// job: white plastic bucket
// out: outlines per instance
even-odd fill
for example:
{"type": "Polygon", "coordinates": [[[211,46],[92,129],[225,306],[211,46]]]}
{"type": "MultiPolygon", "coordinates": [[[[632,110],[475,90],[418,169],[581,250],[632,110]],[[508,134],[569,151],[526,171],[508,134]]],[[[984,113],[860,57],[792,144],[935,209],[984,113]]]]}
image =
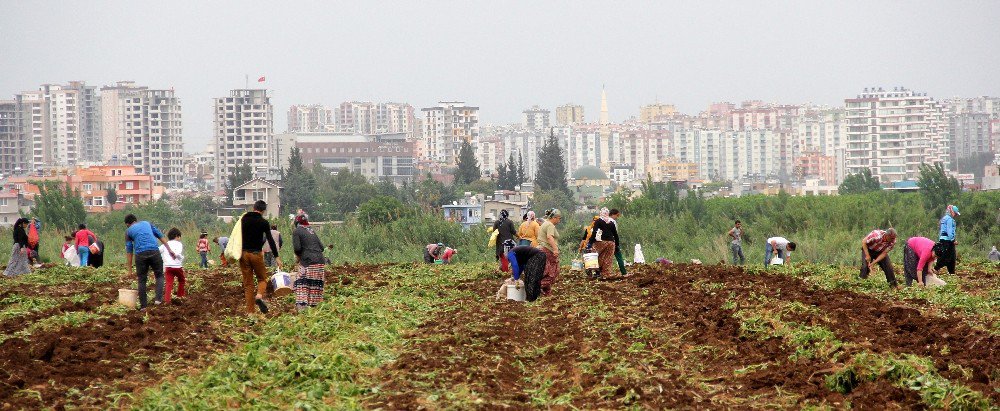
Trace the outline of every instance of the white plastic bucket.
{"type": "Polygon", "coordinates": [[[138,294],[138,290],[126,289],[119,289],[118,303],[130,308],[134,308],[137,306],[138,294]]]}
{"type": "Polygon", "coordinates": [[[271,282],[274,289],[274,296],[281,297],[292,293],[291,282],[292,281],[290,275],[287,273],[280,271],[271,276],[271,282]]]}
{"type": "Polygon", "coordinates": [[[784,260],[783,259],[778,257],[773,257],[770,263],[772,265],[782,265],[784,260]]]}
{"type": "Polygon", "coordinates": [[[587,253],[583,255],[584,267],[587,269],[599,269],[599,259],[598,261],[599,253],[587,253]]]}
{"type": "Polygon", "coordinates": [[[525,289],[523,286],[519,288],[517,285],[509,284],[507,287],[507,299],[518,301],[526,301],[526,294],[525,289]]]}

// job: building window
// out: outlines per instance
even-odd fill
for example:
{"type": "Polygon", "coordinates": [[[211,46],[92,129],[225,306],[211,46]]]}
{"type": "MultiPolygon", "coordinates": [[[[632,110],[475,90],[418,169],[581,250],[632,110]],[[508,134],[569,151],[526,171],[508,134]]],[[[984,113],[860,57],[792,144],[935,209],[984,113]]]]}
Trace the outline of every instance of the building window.
{"type": "Polygon", "coordinates": [[[82,186],[84,191],[90,191],[94,188],[93,187],[92,183],[84,183],[82,186]]]}
{"type": "Polygon", "coordinates": [[[92,205],[97,206],[104,206],[104,201],[105,201],[104,197],[98,196],[97,197],[93,197],[92,201],[92,205]]]}
{"type": "Polygon", "coordinates": [[[253,194],[253,200],[256,201],[261,200],[265,200],[265,193],[262,191],[254,191],[253,194]]]}

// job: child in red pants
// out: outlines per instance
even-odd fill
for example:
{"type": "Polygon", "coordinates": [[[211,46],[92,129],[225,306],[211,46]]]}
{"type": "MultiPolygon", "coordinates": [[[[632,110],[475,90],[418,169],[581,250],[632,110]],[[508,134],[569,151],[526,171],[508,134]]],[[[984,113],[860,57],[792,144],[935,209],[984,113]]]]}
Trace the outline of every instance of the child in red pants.
{"type": "Polygon", "coordinates": [[[164,303],[169,303],[173,292],[173,287],[174,279],[177,278],[178,282],[178,287],[177,298],[183,298],[186,294],[185,288],[186,280],[183,268],[183,262],[184,256],[180,230],[176,228],[172,228],[168,232],[167,236],[169,240],[167,244],[174,253],[177,258],[172,258],[166,248],[162,245],[159,247],[164,266],[166,281],[164,293],[164,303]]]}

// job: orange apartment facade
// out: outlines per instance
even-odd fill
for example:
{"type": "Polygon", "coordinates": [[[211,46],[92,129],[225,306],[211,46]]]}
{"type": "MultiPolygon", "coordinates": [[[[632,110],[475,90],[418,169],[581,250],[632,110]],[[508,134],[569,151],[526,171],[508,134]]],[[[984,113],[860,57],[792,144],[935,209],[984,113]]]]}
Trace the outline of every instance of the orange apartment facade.
{"type": "Polygon", "coordinates": [[[147,203],[158,199],[163,196],[164,188],[154,184],[152,176],[137,173],[134,166],[94,166],[77,168],[69,174],[63,175],[13,177],[8,180],[6,189],[19,192],[30,202],[39,192],[38,187],[31,182],[54,180],[67,183],[71,189],[79,192],[87,212],[100,213],[123,208],[127,205],[147,203]],[[107,198],[109,192],[113,187],[116,193],[117,200],[112,206],[107,198]]]}

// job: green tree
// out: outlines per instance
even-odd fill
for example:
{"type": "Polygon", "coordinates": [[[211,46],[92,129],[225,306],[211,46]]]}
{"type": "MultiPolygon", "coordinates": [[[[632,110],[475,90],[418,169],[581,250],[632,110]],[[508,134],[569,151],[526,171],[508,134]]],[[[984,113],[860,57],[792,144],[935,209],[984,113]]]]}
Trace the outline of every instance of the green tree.
{"type": "Polygon", "coordinates": [[[517,174],[516,172],[518,184],[522,184],[527,181],[528,181],[525,172],[523,160],[523,156],[520,152],[518,157],[517,174]]]}
{"type": "Polygon", "coordinates": [[[377,196],[377,189],[362,174],[352,172],[346,168],[342,168],[331,176],[319,190],[319,196],[324,200],[321,206],[316,207],[320,210],[320,215],[324,218],[346,218],[348,214],[356,211],[359,205],[377,196]]]}
{"type": "Polygon", "coordinates": [[[948,175],[944,168],[939,162],[933,165],[923,164],[920,165],[920,174],[918,183],[922,197],[925,210],[934,213],[940,214],[944,212],[945,207],[956,199],[961,195],[961,186],[957,179],[948,175]]]}
{"type": "Polygon", "coordinates": [[[236,187],[245,183],[253,178],[253,170],[249,162],[240,165],[232,169],[232,171],[228,176],[224,188],[226,192],[227,205],[231,207],[233,204],[233,189],[236,187]]]}
{"type": "Polygon", "coordinates": [[[77,225],[85,222],[87,215],[79,191],[73,190],[65,183],[60,181],[49,180],[31,182],[39,187],[39,193],[35,198],[35,205],[30,209],[31,216],[37,218],[46,224],[64,231],[70,231],[76,229],[77,225]]]}
{"type": "Polygon", "coordinates": [[[377,196],[359,206],[356,215],[358,222],[367,227],[390,223],[411,214],[411,210],[404,205],[401,201],[394,197],[384,196],[377,196]]]}
{"type": "Polygon", "coordinates": [[[376,192],[377,196],[386,196],[395,198],[400,199],[400,191],[394,183],[390,179],[386,178],[382,178],[375,184],[376,192]]]}
{"type": "Polygon", "coordinates": [[[417,202],[426,209],[438,209],[443,204],[451,202],[455,198],[453,190],[442,183],[433,179],[429,172],[426,178],[418,183],[415,194],[417,202]]]}
{"type": "Polygon", "coordinates": [[[503,190],[507,189],[508,182],[510,178],[508,169],[506,164],[501,163],[497,170],[497,188],[503,190]]]}
{"type": "Polygon", "coordinates": [[[468,141],[463,141],[460,150],[457,162],[457,168],[455,172],[455,184],[467,184],[480,179],[482,174],[472,146],[468,141]]]}
{"type": "Polygon", "coordinates": [[[290,155],[288,168],[282,171],[282,189],[279,197],[282,205],[281,213],[291,213],[298,209],[309,210],[314,210],[316,203],[316,192],[317,186],[315,176],[309,171],[304,169],[299,148],[293,148],[290,155]]]}
{"type": "Polygon", "coordinates": [[[540,218],[545,209],[555,208],[559,209],[564,217],[567,218],[575,213],[576,203],[571,195],[561,190],[556,189],[554,190],[546,190],[536,191],[533,195],[530,207],[537,212],[540,218]]]}
{"type": "Polygon", "coordinates": [[[540,151],[535,179],[536,190],[542,191],[551,190],[558,190],[564,192],[567,196],[571,196],[572,194],[568,187],[566,176],[567,172],[563,153],[553,132],[550,131],[550,135],[540,151]]]}
{"type": "Polygon", "coordinates": [[[481,179],[465,185],[456,186],[456,195],[466,192],[469,192],[475,194],[479,193],[491,195],[499,186],[497,181],[493,180],[481,179]]]}
{"type": "Polygon", "coordinates": [[[211,195],[205,194],[196,196],[182,198],[179,202],[178,207],[180,211],[180,219],[176,223],[182,224],[188,222],[193,223],[199,227],[207,227],[212,225],[216,222],[217,218],[214,212],[218,206],[211,195]]]}
{"type": "Polygon", "coordinates": [[[860,173],[847,175],[839,187],[838,191],[840,195],[855,194],[859,194],[881,190],[881,186],[878,179],[872,176],[870,169],[863,169],[860,173]]]}
{"type": "Polygon", "coordinates": [[[106,201],[110,209],[110,207],[117,203],[118,197],[116,189],[113,185],[108,188],[106,195],[106,201]]]}
{"type": "Polygon", "coordinates": [[[511,153],[505,165],[501,165],[502,169],[506,170],[504,178],[499,180],[498,183],[501,189],[506,190],[513,190],[523,182],[519,178],[519,174],[517,164],[514,159],[513,153],[511,153]]]}

